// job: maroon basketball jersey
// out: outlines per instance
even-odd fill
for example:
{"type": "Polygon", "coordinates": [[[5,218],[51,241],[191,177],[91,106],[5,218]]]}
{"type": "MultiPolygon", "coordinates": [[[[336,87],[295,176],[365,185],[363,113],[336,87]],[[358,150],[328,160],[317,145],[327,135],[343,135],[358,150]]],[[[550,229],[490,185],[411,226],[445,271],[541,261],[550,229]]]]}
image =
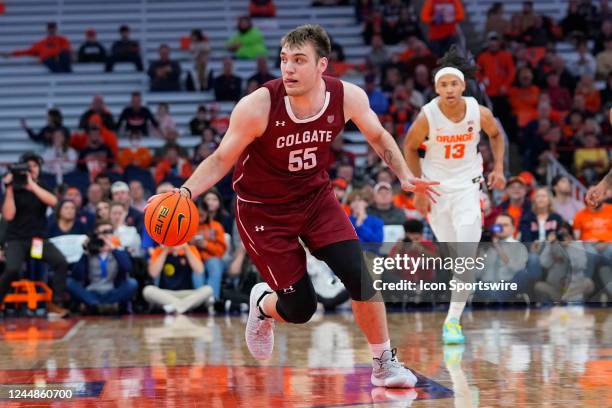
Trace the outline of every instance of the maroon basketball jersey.
{"type": "Polygon", "coordinates": [[[238,160],[233,176],[233,188],[242,200],[260,203],[276,204],[294,201],[319,189],[330,181],[326,169],[329,159],[330,146],[335,137],[343,130],[345,123],[343,108],[344,89],[341,80],[329,77],[323,77],[326,86],[325,101],[321,110],[312,117],[305,119],[298,119],[293,113],[282,79],[271,80],[264,85],[270,92],[271,103],[267,127],[264,133],[249,145],[238,160]]]}

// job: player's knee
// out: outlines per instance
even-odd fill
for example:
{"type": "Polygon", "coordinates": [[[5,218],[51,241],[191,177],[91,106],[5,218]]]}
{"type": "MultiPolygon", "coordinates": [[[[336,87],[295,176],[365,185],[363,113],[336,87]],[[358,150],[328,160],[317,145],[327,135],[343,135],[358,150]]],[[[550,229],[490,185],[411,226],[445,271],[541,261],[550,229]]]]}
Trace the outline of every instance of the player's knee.
{"type": "Polygon", "coordinates": [[[362,256],[348,258],[342,268],[339,269],[336,273],[349,293],[352,300],[361,301],[369,300],[374,296],[375,292],[372,279],[364,265],[362,256]]]}
{"type": "Polygon", "coordinates": [[[368,271],[363,258],[361,244],[356,240],[348,240],[329,245],[321,249],[315,253],[315,256],[328,264],[333,271],[340,279],[349,293],[352,300],[362,301],[371,299],[375,293],[373,286],[373,281],[368,271]]]}
{"type": "Polygon", "coordinates": [[[367,274],[362,274],[361,262],[349,261],[345,270],[338,275],[349,293],[352,300],[356,300],[358,301],[365,300],[366,294],[364,293],[364,289],[368,289],[363,285],[367,285],[367,274]]]}
{"type": "Polygon", "coordinates": [[[287,322],[297,324],[303,324],[309,321],[317,310],[317,304],[316,295],[307,299],[304,298],[298,301],[282,301],[280,298],[277,304],[277,311],[282,318],[287,322]]]}

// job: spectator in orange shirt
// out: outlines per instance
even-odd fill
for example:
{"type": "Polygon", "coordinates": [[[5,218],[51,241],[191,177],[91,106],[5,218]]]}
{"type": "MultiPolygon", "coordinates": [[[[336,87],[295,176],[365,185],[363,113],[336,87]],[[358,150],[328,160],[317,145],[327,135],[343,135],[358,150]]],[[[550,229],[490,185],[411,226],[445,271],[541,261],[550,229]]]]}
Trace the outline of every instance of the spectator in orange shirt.
{"type": "Polygon", "coordinates": [[[493,105],[493,111],[500,119],[505,129],[510,129],[511,125],[510,105],[508,99],[508,92],[515,78],[515,66],[512,55],[510,52],[502,48],[501,37],[495,32],[490,32],[487,36],[487,49],[478,56],[477,63],[480,68],[479,78],[486,86],[486,91],[490,98],[493,105]]]}
{"type": "Polygon", "coordinates": [[[141,146],[141,137],[138,130],[133,130],[129,135],[130,146],[120,149],[118,156],[118,164],[123,169],[130,165],[146,169],[150,167],[153,160],[153,156],[150,150],[145,146],[141,146]]]}
{"type": "Polygon", "coordinates": [[[599,91],[595,85],[593,76],[589,74],[583,74],[580,78],[575,90],[575,94],[581,95],[585,98],[586,110],[591,113],[596,114],[601,110],[601,95],[599,91]]]}
{"type": "Polygon", "coordinates": [[[50,21],[47,25],[47,36],[33,44],[29,49],[17,50],[10,53],[3,53],[4,57],[13,56],[22,56],[26,55],[38,57],[43,64],[52,72],[57,73],[67,73],[72,72],[71,65],[71,46],[69,40],[63,36],[57,35],[57,23],[50,21]]]}
{"type": "Polygon", "coordinates": [[[421,20],[428,25],[429,30],[428,34],[431,49],[439,58],[458,40],[456,30],[457,24],[463,20],[465,15],[463,6],[461,0],[425,0],[421,13],[421,20]]]}
{"type": "Polygon", "coordinates": [[[509,179],[506,186],[506,192],[508,199],[502,202],[500,205],[502,212],[506,212],[513,218],[516,232],[518,232],[521,221],[526,222],[527,217],[531,211],[531,203],[527,197],[527,183],[520,177],[515,176],[509,179]]]}
{"type": "Polygon", "coordinates": [[[594,242],[612,242],[612,204],[603,203],[596,207],[587,203],[585,208],[576,213],[573,226],[575,238],[580,240],[594,242]]]}
{"type": "MultiPolygon", "coordinates": [[[[573,226],[575,238],[582,241],[586,241],[584,245],[587,253],[587,266],[586,275],[591,278],[598,272],[603,274],[605,268],[608,272],[612,263],[612,245],[609,244],[612,240],[612,204],[601,204],[594,206],[590,203],[586,201],[586,207],[577,213],[575,217],[573,226]]],[[[606,284],[610,280],[604,280],[606,284]]]]}
{"type": "Polygon", "coordinates": [[[208,210],[208,203],[204,200],[200,200],[198,204],[200,224],[198,231],[192,240],[191,244],[197,248],[204,263],[205,271],[205,276],[202,276],[203,284],[212,287],[215,300],[221,299],[221,283],[225,267],[225,265],[222,259],[227,249],[227,244],[225,238],[225,231],[220,222],[214,220],[208,210]]]}
{"type": "Polygon", "coordinates": [[[524,127],[533,119],[537,116],[537,109],[540,93],[540,89],[533,84],[533,74],[530,68],[524,67],[518,73],[518,85],[510,88],[509,93],[509,98],[513,112],[517,117],[519,127],[524,127]]]}
{"type": "Polygon", "coordinates": [[[413,192],[407,192],[403,190],[399,190],[399,192],[394,196],[393,201],[394,206],[403,210],[407,219],[416,219],[421,220],[424,216],[414,207],[413,196],[413,192]]]}
{"type": "Polygon", "coordinates": [[[573,138],[577,134],[581,133],[584,126],[584,114],[579,110],[572,110],[566,117],[565,121],[565,125],[563,127],[563,134],[565,138],[573,138]]]}
{"type": "Polygon", "coordinates": [[[213,187],[203,195],[203,201],[205,201],[207,205],[208,215],[214,220],[218,222],[222,225],[225,232],[232,233],[234,226],[234,221],[230,213],[225,209],[231,205],[231,204],[227,199],[223,197],[217,188],[213,187]]]}
{"type": "Polygon", "coordinates": [[[178,146],[172,145],[167,145],[164,157],[157,165],[155,169],[155,173],[154,177],[156,184],[158,184],[165,180],[168,176],[172,176],[184,179],[186,179],[192,174],[192,168],[189,160],[179,156],[179,150],[178,146]]]}
{"type": "Polygon", "coordinates": [[[115,158],[118,153],[118,143],[116,133],[105,127],[102,119],[97,113],[90,116],[84,132],[76,132],[71,135],[70,140],[70,146],[79,151],[80,151],[86,148],[88,143],[88,134],[92,128],[99,130],[103,142],[111,151],[115,158]]]}

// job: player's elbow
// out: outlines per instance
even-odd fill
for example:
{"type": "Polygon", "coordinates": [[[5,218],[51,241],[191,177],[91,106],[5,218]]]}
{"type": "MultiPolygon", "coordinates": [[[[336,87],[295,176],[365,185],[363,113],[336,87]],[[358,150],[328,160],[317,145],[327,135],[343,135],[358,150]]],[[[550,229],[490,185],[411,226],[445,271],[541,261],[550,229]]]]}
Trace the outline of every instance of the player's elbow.
{"type": "Polygon", "coordinates": [[[209,155],[209,160],[212,162],[213,168],[227,169],[228,171],[234,164],[235,160],[228,154],[219,150],[214,152],[210,157],[209,155]]]}
{"type": "Polygon", "coordinates": [[[406,140],[403,144],[403,149],[405,154],[414,154],[418,155],[418,152],[419,146],[411,142],[407,136],[406,140]]]}

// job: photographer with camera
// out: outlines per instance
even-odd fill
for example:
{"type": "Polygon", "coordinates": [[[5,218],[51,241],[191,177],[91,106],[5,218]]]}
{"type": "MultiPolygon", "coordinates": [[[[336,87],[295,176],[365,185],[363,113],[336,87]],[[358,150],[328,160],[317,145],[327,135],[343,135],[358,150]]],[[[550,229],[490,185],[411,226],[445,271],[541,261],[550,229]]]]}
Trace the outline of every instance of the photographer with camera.
{"type": "Polygon", "coordinates": [[[96,225],[95,230],[84,244],[85,253],[81,258],[72,268],[72,277],[67,280],[68,291],[74,299],[85,304],[93,313],[101,305],[119,304],[120,307],[133,298],[136,292],[138,285],[135,279],[129,277],[129,271],[133,268],[129,253],[119,249],[120,244],[113,234],[112,224],[108,221],[99,221],[96,225]]]}
{"type": "Polygon", "coordinates": [[[582,241],[573,240],[572,227],[564,221],[556,232],[549,233],[540,256],[542,266],[545,271],[545,279],[536,283],[535,290],[538,296],[538,300],[546,302],[568,302],[585,300],[595,289],[594,282],[587,273],[587,251],[582,241]]]}
{"type": "Polygon", "coordinates": [[[530,258],[528,251],[524,244],[514,238],[515,229],[513,217],[507,213],[500,213],[495,220],[495,224],[491,227],[492,243],[486,246],[487,250],[484,255],[485,261],[485,266],[480,280],[484,282],[507,282],[516,283],[518,288],[517,292],[512,292],[500,290],[484,290],[476,292],[476,296],[479,300],[508,301],[514,300],[514,296],[530,292],[534,282],[539,278],[541,272],[538,258],[530,258]]]}
{"type": "Polygon", "coordinates": [[[10,172],[3,177],[3,183],[5,187],[5,196],[2,208],[2,217],[8,222],[6,237],[6,268],[0,278],[0,301],[9,292],[12,282],[19,279],[19,275],[24,261],[28,259],[28,251],[31,258],[41,260],[49,265],[54,273],[52,286],[53,292],[53,302],[48,305],[48,311],[65,317],[69,312],[61,306],[65,290],[68,265],[63,255],[54,245],[45,239],[47,221],[46,214],[47,207],[57,205],[57,199],[54,195],[38,183],[43,158],[31,152],[23,154],[19,163],[10,166],[10,172]]]}

